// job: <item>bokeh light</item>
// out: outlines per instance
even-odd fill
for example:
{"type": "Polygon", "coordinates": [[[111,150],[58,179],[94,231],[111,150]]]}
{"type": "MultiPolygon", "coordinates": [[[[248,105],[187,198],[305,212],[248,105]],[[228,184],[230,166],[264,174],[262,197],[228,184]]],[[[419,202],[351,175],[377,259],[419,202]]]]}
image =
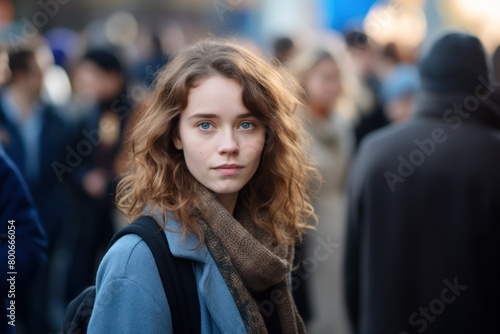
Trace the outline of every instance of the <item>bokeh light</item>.
{"type": "Polygon", "coordinates": [[[488,50],[492,52],[500,43],[500,1],[494,0],[478,0],[474,1],[460,0],[448,0],[443,2],[442,10],[450,24],[459,26],[477,35],[485,45],[488,50]]]}
{"type": "Polygon", "coordinates": [[[61,66],[53,65],[46,70],[44,74],[44,86],[45,92],[47,96],[51,102],[58,106],[63,106],[70,100],[72,92],[71,85],[69,78],[66,72],[61,66]]]}
{"type": "Polygon", "coordinates": [[[127,12],[122,11],[114,13],[110,16],[106,22],[105,27],[106,35],[111,43],[118,46],[126,46],[130,44],[134,41],[137,36],[138,32],[138,25],[137,21],[133,15],[127,12]]]}
{"type": "Polygon", "coordinates": [[[377,4],[373,5],[365,19],[364,24],[364,28],[368,35],[377,42],[383,45],[389,43],[395,43],[404,47],[414,47],[421,43],[425,37],[427,32],[427,27],[425,15],[421,7],[417,3],[396,2],[385,4],[377,4]]]}

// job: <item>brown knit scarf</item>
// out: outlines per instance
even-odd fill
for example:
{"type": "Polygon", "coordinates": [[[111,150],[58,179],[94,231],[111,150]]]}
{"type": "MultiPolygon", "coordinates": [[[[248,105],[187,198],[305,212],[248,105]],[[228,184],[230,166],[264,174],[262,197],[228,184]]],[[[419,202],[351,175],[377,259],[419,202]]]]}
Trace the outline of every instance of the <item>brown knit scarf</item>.
{"type": "Polygon", "coordinates": [[[271,295],[280,297],[275,299],[275,309],[278,313],[283,333],[305,333],[304,324],[298,312],[291,293],[289,279],[293,258],[293,246],[283,244],[275,246],[272,236],[260,229],[252,222],[250,214],[243,209],[241,205],[237,205],[234,217],[224,208],[216,198],[214,193],[203,187],[203,203],[199,207],[197,215],[198,222],[202,228],[205,235],[205,243],[212,255],[235,301],[243,320],[248,333],[268,333],[263,317],[256,302],[250,293],[263,291],[271,287],[271,295]]]}

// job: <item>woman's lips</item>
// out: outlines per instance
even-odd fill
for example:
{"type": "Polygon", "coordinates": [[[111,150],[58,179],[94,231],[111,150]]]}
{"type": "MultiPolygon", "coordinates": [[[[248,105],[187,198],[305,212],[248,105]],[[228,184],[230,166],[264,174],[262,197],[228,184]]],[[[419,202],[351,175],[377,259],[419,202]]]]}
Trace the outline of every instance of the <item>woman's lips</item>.
{"type": "Polygon", "coordinates": [[[232,164],[230,165],[222,165],[214,168],[215,171],[224,176],[232,176],[237,174],[242,170],[243,166],[232,164]]]}

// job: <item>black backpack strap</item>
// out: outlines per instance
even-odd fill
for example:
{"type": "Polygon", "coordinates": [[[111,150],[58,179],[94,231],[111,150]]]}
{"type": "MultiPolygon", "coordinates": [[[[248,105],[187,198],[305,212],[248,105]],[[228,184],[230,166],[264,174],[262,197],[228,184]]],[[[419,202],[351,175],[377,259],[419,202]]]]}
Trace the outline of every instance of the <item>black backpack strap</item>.
{"type": "Polygon", "coordinates": [[[108,249],[121,237],[127,234],[135,234],[139,236],[146,242],[152,253],[158,269],[169,305],[171,314],[173,330],[174,333],[189,333],[196,334],[201,333],[201,320],[197,287],[191,260],[182,258],[174,257],[170,250],[167,239],[163,230],[154,218],[150,216],[141,216],[131,224],[118,231],[113,237],[109,244],[108,249]]]}

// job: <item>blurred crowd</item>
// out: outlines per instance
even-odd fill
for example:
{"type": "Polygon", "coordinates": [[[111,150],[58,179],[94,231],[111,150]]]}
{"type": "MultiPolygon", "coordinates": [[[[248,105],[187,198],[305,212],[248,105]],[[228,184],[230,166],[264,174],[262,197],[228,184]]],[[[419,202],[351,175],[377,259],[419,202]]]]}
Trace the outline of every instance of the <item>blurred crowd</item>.
{"type": "MultiPolygon", "coordinates": [[[[0,142],[9,158],[14,162],[28,186],[47,238],[47,264],[20,289],[17,303],[18,333],[55,333],[60,331],[66,305],[85,288],[94,283],[96,269],[113,233],[126,222],[113,203],[114,188],[126,164],[127,131],[147,105],[156,73],[178,50],[191,42],[175,26],[160,37],[150,35],[133,58],[122,49],[109,46],[89,47],[74,55],[56,46],[57,36],[39,36],[21,47],[12,48],[5,44],[0,50],[0,142]]],[[[304,102],[299,110],[312,143],[311,157],[315,160],[322,177],[322,183],[312,202],[319,220],[317,229],[307,235],[303,243],[295,248],[299,266],[294,275],[300,283],[293,287],[294,297],[310,333],[351,333],[359,324],[349,321],[346,298],[358,298],[346,295],[344,267],[348,224],[348,206],[347,185],[353,161],[366,137],[373,132],[406,124],[414,117],[416,99],[422,85],[417,67],[418,50],[402,53],[395,44],[377,45],[362,30],[352,30],[341,33],[332,31],[305,40],[287,36],[275,39],[272,50],[260,51],[257,45],[242,41],[257,52],[273,55],[268,57],[279,69],[292,72],[304,90],[298,93],[304,102]]],[[[358,242],[371,242],[370,233],[384,233],[365,231],[358,242]]],[[[375,171],[383,179],[384,170],[375,171]]],[[[366,265],[367,257],[358,266],[366,265]]]]}

